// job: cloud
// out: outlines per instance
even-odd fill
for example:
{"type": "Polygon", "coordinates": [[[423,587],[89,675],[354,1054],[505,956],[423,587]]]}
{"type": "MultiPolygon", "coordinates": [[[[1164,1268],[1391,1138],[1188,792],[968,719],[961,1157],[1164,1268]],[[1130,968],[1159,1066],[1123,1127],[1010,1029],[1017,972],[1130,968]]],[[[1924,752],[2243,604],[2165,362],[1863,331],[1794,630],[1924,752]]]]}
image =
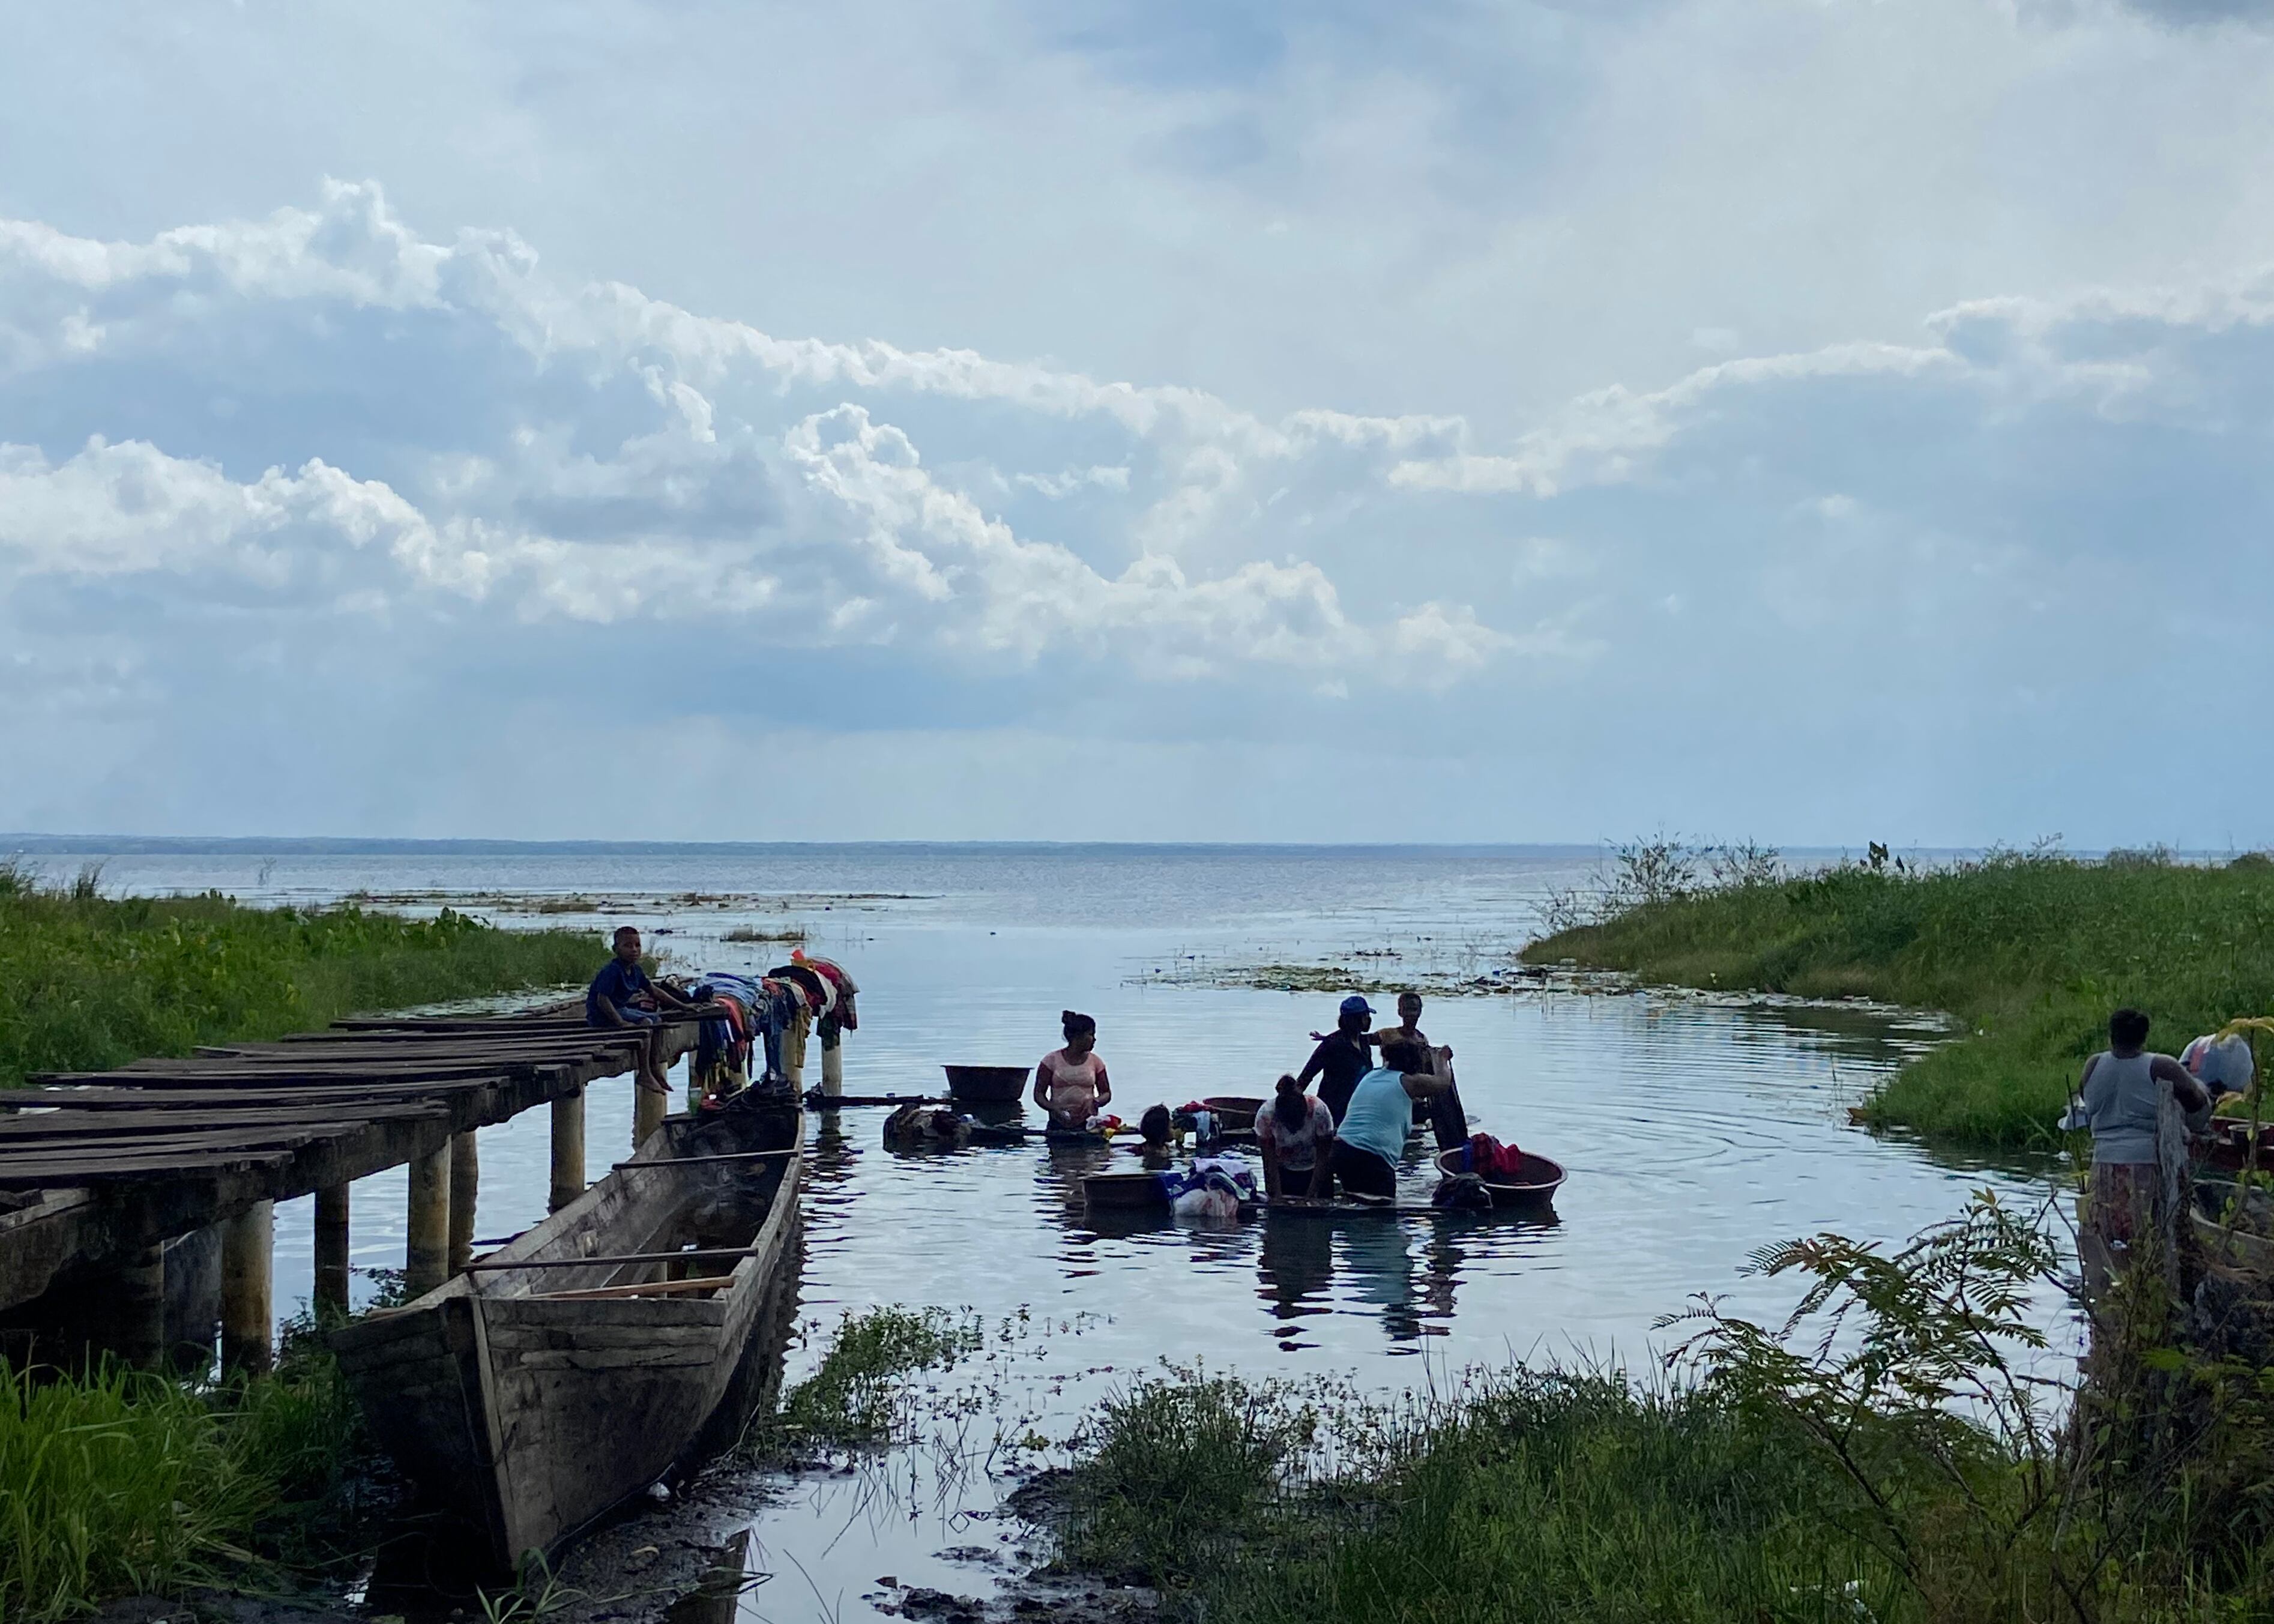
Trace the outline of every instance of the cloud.
{"type": "MultiPolygon", "coordinates": [[[[491,829],[565,832],[560,810],[526,805],[532,772],[450,739],[512,729],[516,759],[675,727],[757,751],[765,739],[898,741],[953,785],[960,739],[1015,792],[941,816],[958,830],[1042,836],[1136,831],[1120,812],[1052,823],[1050,774],[1005,767],[1015,741],[1081,739],[1092,766],[1114,754],[1178,772],[1309,794],[1298,766],[1314,742],[1395,737],[1419,778],[1465,786],[1427,826],[1468,838],[1620,831],[1657,806],[1696,826],[1836,837],[1868,816],[1883,832],[1954,839],[2048,824],[2031,799],[2097,798],[2116,837],[2168,804],[2150,780],[2113,789],[2090,771],[2111,730],[2149,729],[2176,754],[2221,748],[2271,673],[2256,644],[2202,638],[2202,612],[2274,592],[2264,539],[2274,508],[2274,274],[1972,298],[1924,313],[1903,333],[1752,356],[1591,389],[1497,437],[1456,411],[1254,410],[1206,390],[956,350],[798,336],[689,309],[620,282],[565,282],[511,232],[422,235],[362,183],[329,184],[315,207],[105,242],[22,220],[0,226],[0,672],[29,771],[0,789],[0,823],[121,823],[113,805],[199,823],[188,783],[241,819],[284,805],[299,829],[431,825],[382,781],[447,771],[437,804],[496,808],[491,829]],[[233,789],[187,762],[198,750],[262,765],[233,789]],[[2113,615],[2140,660],[2079,658],[2113,615]],[[290,767],[296,746],[330,763],[320,787],[290,767]]],[[[843,787],[781,812],[801,835],[938,833],[925,799],[862,800],[843,787]]],[[[1393,798],[1341,795],[1286,827],[1389,839],[1412,831],[1393,798]]],[[[654,833],[745,834],[734,808],[672,801],[654,833]]],[[[2258,819],[2255,776],[2206,791],[2204,817],[2258,819]]],[[[1193,818],[1204,794],[1133,800],[1193,818]]]]}
{"type": "Polygon", "coordinates": [[[1457,423],[1305,411],[1273,425],[1187,388],[1133,387],[971,354],[778,338],[743,323],[701,318],[617,283],[564,290],[544,278],[534,253],[508,233],[467,231],[448,245],[424,241],[395,218],[376,185],[330,183],[320,208],[168,231],[146,244],[84,241],[22,221],[0,229],[0,377],[12,416],[35,423],[53,397],[87,391],[85,415],[110,426],[123,381],[156,386],[144,438],[112,444],[98,431],[67,460],[19,444],[5,466],[14,514],[0,531],[19,568],[49,575],[203,568],[274,592],[322,575],[328,592],[366,551],[360,584],[408,609],[430,594],[496,605],[523,619],[743,620],[772,639],[810,646],[917,640],[938,652],[1029,664],[1056,650],[1150,680],[1253,665],[1349,670],[1437,685],[1482,668],[1498,643],[1467,606],[1434,605],[1374,629],[1350,618],[1321,566],[1240,555],[1260,512],[1291,477],[1365,486],[1389,457],[1443,443],[1457,423]],[[1093,532],[1071,543],[1027,536],[925,462],[910,428],[874,415],[932,400],[1000,410],[1037,438],[1111,443],[1120,460],[1012,482],[1046,499],[1084,491],[1113,505],[1093,532]],[[329,425],[284,420],[308,380],[331,396],[329,425]],[[319,441],[325,454],[233,478],[228,469],[319,441]],[[228,381],[226,414],[188,394],[187,375],[228,381]],[[1118,546],[1135,553],[1116,570],[1085,557],[1118,546]],[[1444,650],[1420,647],[1423,627],[1442,628],[1444,650]]]}

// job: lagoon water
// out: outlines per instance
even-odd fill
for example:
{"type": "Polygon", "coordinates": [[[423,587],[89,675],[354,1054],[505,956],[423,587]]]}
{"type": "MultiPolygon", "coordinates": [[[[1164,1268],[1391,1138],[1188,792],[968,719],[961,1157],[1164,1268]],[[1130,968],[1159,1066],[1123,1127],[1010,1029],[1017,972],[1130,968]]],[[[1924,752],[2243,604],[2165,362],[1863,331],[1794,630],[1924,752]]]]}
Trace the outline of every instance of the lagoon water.
{"type": "MultiPolygon", "coordinates": [[[[1974,1187],[2042,1200],[2047,1169],[1961,1161],[1849,1126],[1846,1108],[1939,1030],[1931,1019],[1852,1006],[1750,1005],[1679,995],[1530,992],[1430,997],[1423,1026],[1455,1050],[1465,1101],[1480,1127],[1557,1157],[1570,1174],[1550,1225],[1471,1217],[1335,1222],[1288,1217],[1209,1229],[1090,1222],[1079,1202],[1080,1176],[1133,1155],[1020,1147],[902,1159],[881,1149],[877,1109],[810,1117],[802,1337],[790,1353],[792,1380],[813,1365],[840,1315],[876,1304],[977,1311],[994,1329],[968,1443],[1003,1433],[1060,1443],[1103,1395],[1166,1363],[1387,1395],[1513,1359],[1648,1363],[1669,1339],[1653,1322],[1708,1291],[1755,1315],[1781,1315],[1796,1289],[1742,1272],[1756,1248],[1821,1229],[1894,1241],[1954,1212],[1974,1187]]],[[[1383,977],[1474,975],[1534,932],[1545,895],[1593,871],[1593,849],[787,846],[561,852],[158,853],[105,856],[105,889],[222,889],[250,899],[315,903],[365,891],[427,909],[449,898],[507,922],[594,927],[633,921],[681,967],[764,968],[787,950],[724,940],[734,927],[797,925],[860,979],[862,1028],[846,1040],[848,1093],[937,1090],[941,1062],[1030,1064],[1056,1044],[1061,1008],[1094,1013],[1121,1114],[1216,1093],[1258,1094],[1306,1056],[1336,997],[1222,984],[1255,964],[1361,964],[1383,977]],[[592,898],[593,911],[539,915],[506,898],[592,898]]],[[[746,1618],[868,1617],[880,1575],[965,1594],[989,1588],[975,1551],[1011,1538],[995,1507],[1010,1478],[979,1470],[881,1494],[873,1473],[769,1484],[751,1559],[777,1575],[743,1599],[746,1618]]],[[[542,1217],[548,1143],[543,1111],[482,1132],[481,1237],[502,1237],[542,1217]]],[[[355,1189],[355,1256],[360,1267],[400,1267],[405,1177],[399,1169],[355,1189]]],[[[629,1145],[627,1079],[596,1086],[587,1110],[590,1172],[597,1177],[629,1145]]],[[[288,1311],[309,1292],[312,1216],[305,1200],[279,1209],[278,1298],[288,1311]]],[[[1417,1150],[1404,1175],[1415,1200],[1434,1183],[1417,1150]]],[[[66,873],[80,860],[60,853],[37,861],[66,873]]]]}

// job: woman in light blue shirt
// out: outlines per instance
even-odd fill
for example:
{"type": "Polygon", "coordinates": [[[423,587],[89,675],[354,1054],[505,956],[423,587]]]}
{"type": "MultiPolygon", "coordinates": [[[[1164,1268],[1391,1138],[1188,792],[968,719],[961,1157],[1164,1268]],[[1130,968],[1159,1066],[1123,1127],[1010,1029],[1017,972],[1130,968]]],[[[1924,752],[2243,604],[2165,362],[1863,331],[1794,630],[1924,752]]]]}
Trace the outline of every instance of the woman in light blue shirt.
{"type": "Polygon", "coordinates": [[[1412,1119],[1412,1101],[1433,1100],[1450,1086],[1449,1081],[1427,1071],[1429,1057],[1412,1042],[1395,1039],[1382,1045],[1381,1066],[1366,1073],[1359,1081],[1337,1126],[1332,1163],[1333,1176],[1345,1193],[1386,1200],[1396,1197],[1396,1167],[1403,1154],[1412,1119]]]}

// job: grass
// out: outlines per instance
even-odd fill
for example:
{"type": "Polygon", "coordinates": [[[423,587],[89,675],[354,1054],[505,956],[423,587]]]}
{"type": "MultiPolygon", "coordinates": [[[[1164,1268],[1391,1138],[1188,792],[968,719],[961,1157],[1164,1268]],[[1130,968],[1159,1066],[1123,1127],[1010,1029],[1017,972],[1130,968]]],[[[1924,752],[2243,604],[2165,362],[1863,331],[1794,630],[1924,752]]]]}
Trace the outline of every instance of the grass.
{"type": "Polygon", "coordinates": [[[421,921],[350,906],[313,910],[248,908],[217,892],[187,898],[104,898],[92,872],[68,888],[41,888],[23,868],[0,863],[0,981],[10,991],[0,1009],[0,1087],[19,1085],[34,1071],[109,1068],[144,1056],[183,1056],[200,1044],[273,1038],[354,1012],[586,980],[605,958],[605,946],[585,931],[508,931],[451,910],[421,921]]]}
{"type": "Polygon", "coordinates": [[[1471,1377],[1454,1395],[1370,1407],[1339,1395],[1181,1373],[1131,1387],[1103,1409],[1062,1492],[1061,1563],[1078,1573],[1156,1585],[1167,1595],[1163,1615],[1230,1624],[1440,1624],[1765,1620],[1840,1624],[2000,1624],[2011,1619],[2183,1624],[2274,1615],[2274,1525],[2265,1504],[2274,1392],[2255,1365],[2183,1359],[2168,1342],[2174,1311],[2160,1274],[2137,1270],[2123,1293],[2143,1320],[2115,1333],[2090,1384],[2048,1388],[2034,1303],[2060,1263],[2043,1212],[2017,1214],[1986,1195],[1898,1249],[1826,1235],[1766,1250],[1756,1267],[1806,1279],[1799,1314],[1780,1327],[1728,1317],[1709,1301],[1668,1324],[1686,1332],[1666,1378],[1639,1384],[1617,1371],[1510,1370],[1471,1377]]]}
{"type": "Polygon", "coordinates": [[[345,1468],[355,1449],[355,1412],[330,1357],[304,1341],[270,1377],[211,1387],[105,1364],[80,1374],[14,1370],[0,1360],[0,1624],[43,1624],[83,1614],[104,1598],[121,1594],[177,1594],[188,1586],[237,1588],[263,1584],[287,1568],[302,1572],[337,1559],[354,1515],[345,1468]]]}
{"type": "Polygon", "coordinates": [[[1517,1370],[1457,1403],[1416,1413],[1378,1445],[1375,1470],[1287,1481],[1279,1467],[1301,1445],[1301,1417],[1272,1415],[1254,1390],[1231,1380],[1192,1388],[1150,1383],[1132,1390],[1110,1409],[1098,1443],[1075,1469],[1066,1552],[1071,1561],[1193,1594],[1212,1620],[1411,1621],[1826,1620],[1856,1620],[1851,1581],[1879,1619],[1894,1586],[1886,1562],[1839,1529],[1837,1512],[1855,1498],[1777,1433],[1698,1392],[1645,1394],[1618,1376],[1517,1370]]]}
{"type": "MultiPolygon", "coordinates": [[[[84,1613],[111,1596],[210,1584],[234,1588],[320,1570],[338,1559],[358,1525],[362,1483],[350,1469],[361,1448],[353,1405],[328,1353],[306,1335],[290,1337],[276,1375],[216,1386],[106,1365],[75,1373],[0,1368],[0,1624],[41,1624],[84,1613]]],[[[585,931],[507,932],[450,910],[425,921],[349,906],[319,910],[250,908],[218,894],[178,898],[104,898],[94,870],[65,887],[42,888],[22,868],[0,862],[0,976],[11,990],[0,1011],[0,1086],[15,1086],[37,1071],[102,1069],[143,1056],[183,1055],[200,1044],[274,1037],[345,1014],[584,980],[602,960],[606,949],[585,931]]]]}
{"type": "Polygon", "coordinates": [[[1865,1107],[1875,1124],[1906,1126],[1931,1139],[1984,1151],[2046,1146],[2083,1059],[2105,1047],[2107,1014],[2125,1004],[2147,1011],[2156,1025],[2150,1046],[2171,1050],[2238,1016],[2274,1008],[2274,864],[2255,854],[2219,867],[2181,864],[2153,852],[2091,861],[2044,852],[2001,854],[1944,869],[1906,872],[1858,866],[1635,898],[1532,944],[1523,957],[1541,965],[1570,959],[1658,982],[1831,997],[1855,996],[1950,1011],[1965,1023],[1966,1035],[1906,1066],[1865,1107]]]}

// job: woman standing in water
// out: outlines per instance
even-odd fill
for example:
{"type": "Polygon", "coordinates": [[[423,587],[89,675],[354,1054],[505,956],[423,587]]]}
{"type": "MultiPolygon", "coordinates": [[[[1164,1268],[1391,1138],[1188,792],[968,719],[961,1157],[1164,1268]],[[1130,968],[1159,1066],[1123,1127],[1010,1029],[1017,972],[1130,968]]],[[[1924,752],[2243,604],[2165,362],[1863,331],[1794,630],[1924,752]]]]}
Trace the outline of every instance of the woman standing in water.
{"type": "Polygon", "coordinates": [[[1079,1132],[1112,1099],[1105,1065],[1095,1051],[1096,1029],[1093,1017],[1067,1010],[1061,1014],[1065,1046],[1046,1055],[1036,1066],[1034,1101],[1048,1113],[1050,1131],[1079,1132]]]}

